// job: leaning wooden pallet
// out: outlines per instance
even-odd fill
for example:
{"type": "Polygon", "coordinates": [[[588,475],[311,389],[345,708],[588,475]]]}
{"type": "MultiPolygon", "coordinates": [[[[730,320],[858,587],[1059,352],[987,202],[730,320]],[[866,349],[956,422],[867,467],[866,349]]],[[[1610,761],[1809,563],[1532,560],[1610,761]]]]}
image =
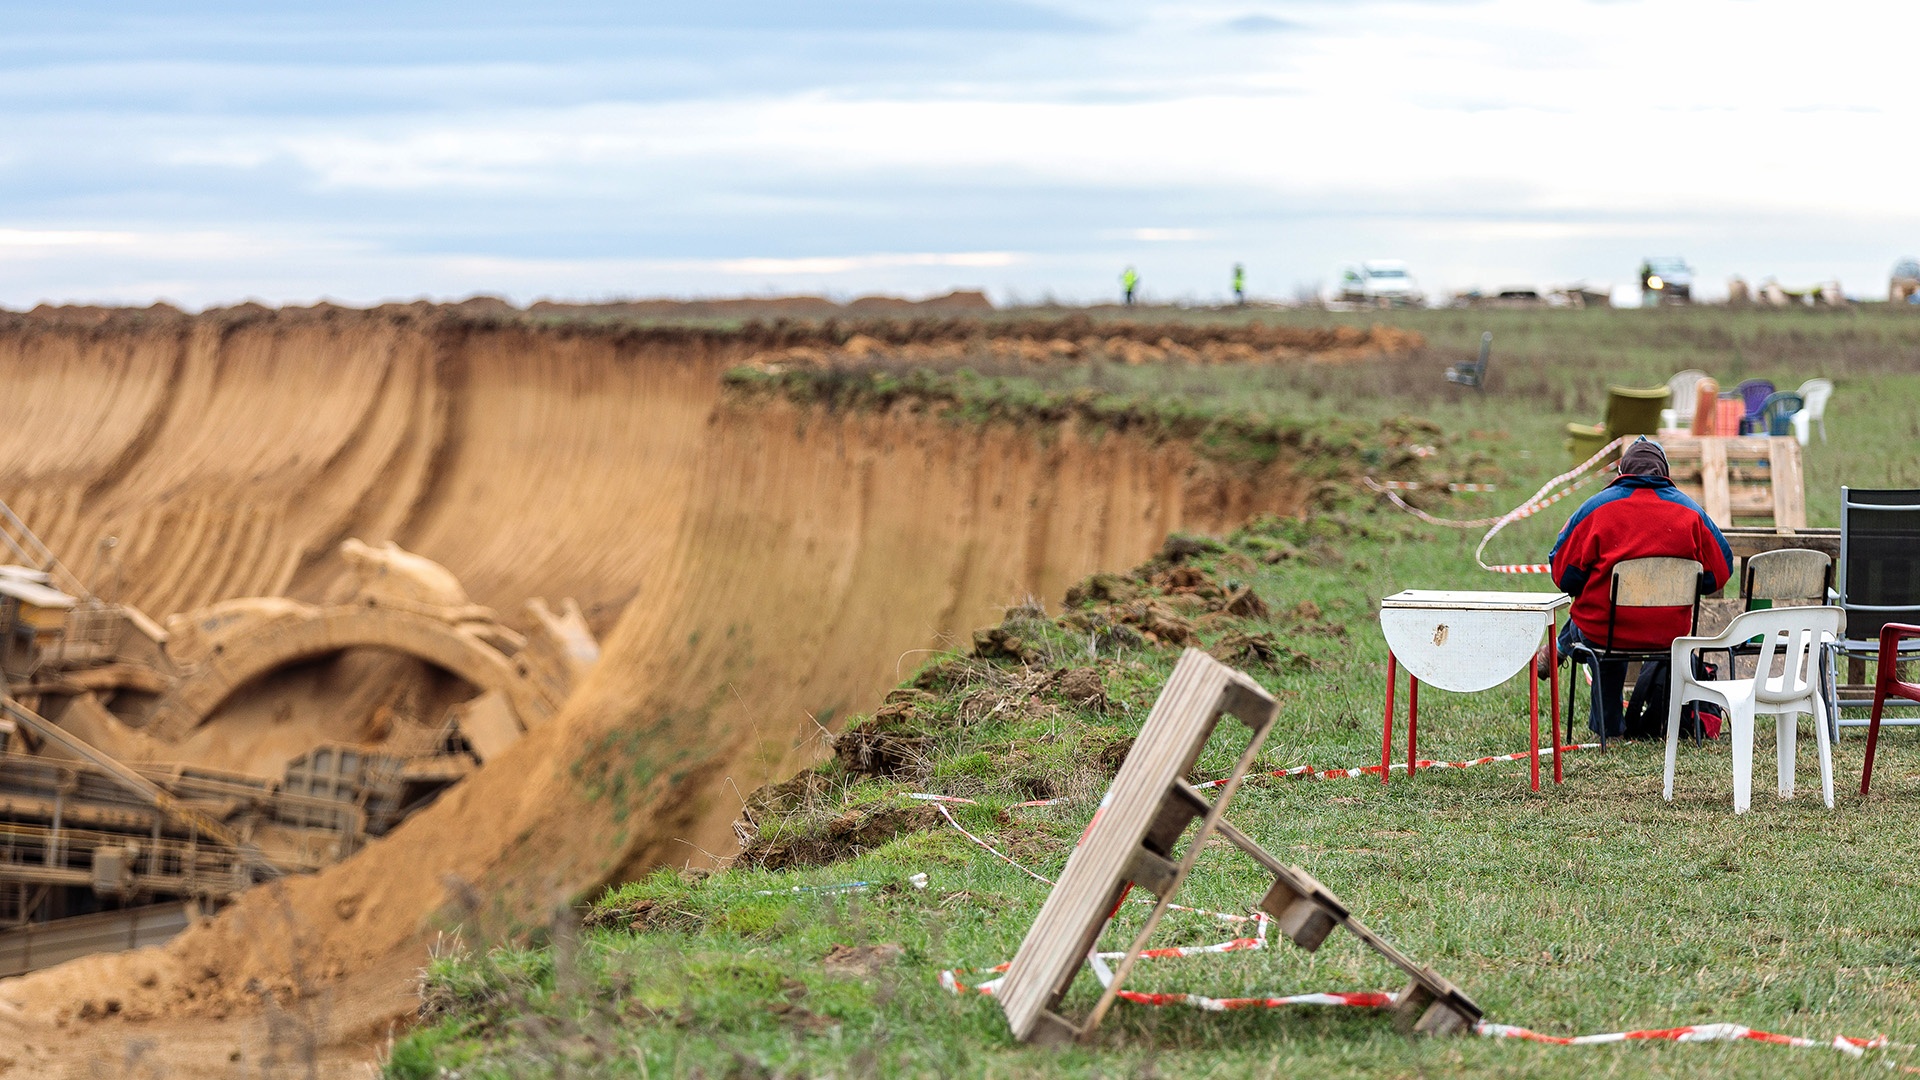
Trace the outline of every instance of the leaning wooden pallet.
{"type": "Polygon", "coordinates": [[[1275,877],[1260,906],[1299,947],[1314,951],[1336,927],[1343,926],[1410,976],[1408,988],[1396,998],[1396,1016],[1405,1029],[1436,1035],[1468,1029],[1482,1016],[1479,1007],[1452,983],[1414,962],[1355,919],[1341,901],[1304,871],[1281,863],[1222,817],[1278,716],[1277,703],[1256,681],[1190,648],[1179,660],[1140,734],[1026,936],[996,995],[1017,1039],[1058,1044],[1087,1037],[1100,1023],[1209,839],[1216,833],[1249,855],[1275,877]],[[1077,1025],[1056,1011],[1131,884],[1153,891],[1158,901],[1119,962],[1089,1015],[1077,1025]],[[1228,779],[1211,801],[1186,779],[1223,715],[1234,715],[1252,732],[1228,779]],[[1197,820],[1200,825],[1183,849],[1178,843],[1197,820]]]}
{"type": "Polygon", "coordinates": [[[1779,528],[1806,528],[1804,485],[1799,443],[1791,436],[1746,436],[1742,437],[1672,437],[1663,442],[1674,484],[1699,502],[1716,524],[1726,527],[1767,523],[1779,528]]]}

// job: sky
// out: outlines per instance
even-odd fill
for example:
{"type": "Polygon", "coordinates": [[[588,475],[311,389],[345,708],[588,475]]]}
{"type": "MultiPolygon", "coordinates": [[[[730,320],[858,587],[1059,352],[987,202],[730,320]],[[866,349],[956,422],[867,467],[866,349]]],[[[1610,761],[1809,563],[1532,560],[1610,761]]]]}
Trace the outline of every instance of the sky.
{"type": "Polygon", "coordinates": [[[1700,294],[1724,294],[1729,276],[1796,286],[1839,279],[1852,296],[1883,296],[1892,263],[1920,250],[1920,108],[1913,77],[1920,4],[1750,0],[1426,0],[1419,2],[980,0],[735,0],[729,4],[379,0],[0,4],[0,307],[52,302],[220,304],[456,299],[483,293],[514,300],[809,293],[924,295],[975,287],[1004,302],[1111,300],[1131,264],[1149,300],[1219,302],[1239,261],[1255,297],[1289,298],[1332,284],[1344,266],[1369,258],[1405,259],[1427,292],[1584,282],[1630,290],[1642,256],[1681,255],[1694,266],[1700,294]]]}

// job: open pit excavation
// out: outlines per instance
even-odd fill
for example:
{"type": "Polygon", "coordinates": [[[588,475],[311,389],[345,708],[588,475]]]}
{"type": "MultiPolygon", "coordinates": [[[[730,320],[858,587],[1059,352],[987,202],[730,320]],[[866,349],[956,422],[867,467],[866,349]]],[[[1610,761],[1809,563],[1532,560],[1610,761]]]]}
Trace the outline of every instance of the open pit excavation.
{"type": "MultiPolygon", "coordinates": [[[[916,407],[851,410],[728,391],[724,372],[894,349],[1075,359],[1094,349],[1250,363],[1410,345],[1267,328],[1268,339],[1180,340],[1164,329],[938,322],[696,329],[510,316],[398,304],[377,310],[55,311],[1,317],[0,496],[46,547],[21,551],[17,613],[41,659],[8,669],[13,715],[0,782],[13,847],[0,859],[1,919],[18,926],[84,910],[136,911],[163,897],[225,910],[152,930],[116,925],[120,945],[190,926],[162,948],[101,954],[0,983],[0,1023],[26,1063],[55,1064],[48,1025],[100,1017],[150,1021],[237,1016],[367,971],[417,967],[424,936],[485,908],[497,925],[540,924],[596,886],[664,865],[726,858],[743,793],[816,760],[835,718],[866,708],[929,652],[954,647],[1024,596],[1056,596],[1089,571],[1136,564],[1175,530],[1222,530],[1261,512],[1299,513],[1313,489],[1286,445],[1261,462],[1217,462],[1185,442],[1076,423],[957,425],[916,407]],[[31,805],[36,785],[86,793],[87,823],[31,805]],[[185,852],[193,881],[158,880],[185,852]]],[[[361,1047],[408,1004],[396,991],[332,1020],[327,1038],[361,1047]]],[[[198,1037],[241,1052],[240,1028],[202,1025],[198,1037]]]]}

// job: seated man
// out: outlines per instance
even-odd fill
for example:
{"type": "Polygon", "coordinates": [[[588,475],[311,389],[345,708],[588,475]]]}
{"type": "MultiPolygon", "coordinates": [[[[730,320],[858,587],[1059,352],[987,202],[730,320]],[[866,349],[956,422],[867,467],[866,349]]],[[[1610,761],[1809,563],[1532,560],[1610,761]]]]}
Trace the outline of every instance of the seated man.
{"type": "MultiPolygon", "coordinates": [[[[1612,570],[1621,561],[1651,557],[1673,557],[1697,560],[1703,567],[1700,586],[1703,593],[1717,592],[1731,575],[1732,555],[1725,538],[1700,506],[1673,485],[1663,447],[1643,437],[1626,448],[1617,466],[1620,475],[1606,488],[1585,501],[1562,530],[1549,557],[1553,580],[1574,602],[1557,644],[1563,658],[1577,644],[1636,650],[1662,649],[1691,631],[1690,609],[1621,607],[1615,612],[1612,643],[1607,641],[1612,570]]],[[[1589,725],[1597,735],[1603,722],[1608,738],[1624,735],[1622,701],[1627,661],[1600,662],[1589,725]]]]}

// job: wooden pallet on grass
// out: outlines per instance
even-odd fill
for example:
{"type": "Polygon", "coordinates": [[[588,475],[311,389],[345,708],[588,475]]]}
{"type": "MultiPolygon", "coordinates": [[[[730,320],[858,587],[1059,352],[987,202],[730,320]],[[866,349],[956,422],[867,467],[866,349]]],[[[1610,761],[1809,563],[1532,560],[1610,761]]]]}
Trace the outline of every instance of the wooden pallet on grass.
{"type": "Polygon", "coordinates": [[[1191,647],[1182,655],[1141,732],[1035,920],[995,994],[1017,1039],[1044,1044],[1085,1039],[1100,1023],[1209,839],[1217,834],[1245,852],[1274,876],[1261,905],[1281,931],[1302,948],[1314,951],[1334,929],[1343,926],[1410,976],[1409,986],[1396,999],[1395,1015],[1404,1029],[1433,1035],[1469,1029],[1482,1016],[1479,1007],[1453,984],[1405,956],[1357,920],[1337,897],[1301,869],[1282,864],[1222,818],[1277,717],[1277,702],[1251,679],[1191,647]],[[1126,890],[1134,884],[1154,893],[1158,899],[1143,928],[1133,939],[1088,1017],[1077,1025],[1055,1011],[1108,924],[1126,890]],[[1211,801],[1186,779],[1223,715],[1234,715],[1252,732],[1230,775],[1211,801]],[[1198,828],[1183,849],[1178,844],[1197,820],[1198,828]]]}
{"type": "Polygon", "coordinates": [[[1675,485],[1700,503],[1714,523],[1724,528],[1740,524],[1770,523],[1777,528],[1806,528],[1805,500],[1799,443],[1791,436],[1670,437],[1662,442],[1675,485]]]}

